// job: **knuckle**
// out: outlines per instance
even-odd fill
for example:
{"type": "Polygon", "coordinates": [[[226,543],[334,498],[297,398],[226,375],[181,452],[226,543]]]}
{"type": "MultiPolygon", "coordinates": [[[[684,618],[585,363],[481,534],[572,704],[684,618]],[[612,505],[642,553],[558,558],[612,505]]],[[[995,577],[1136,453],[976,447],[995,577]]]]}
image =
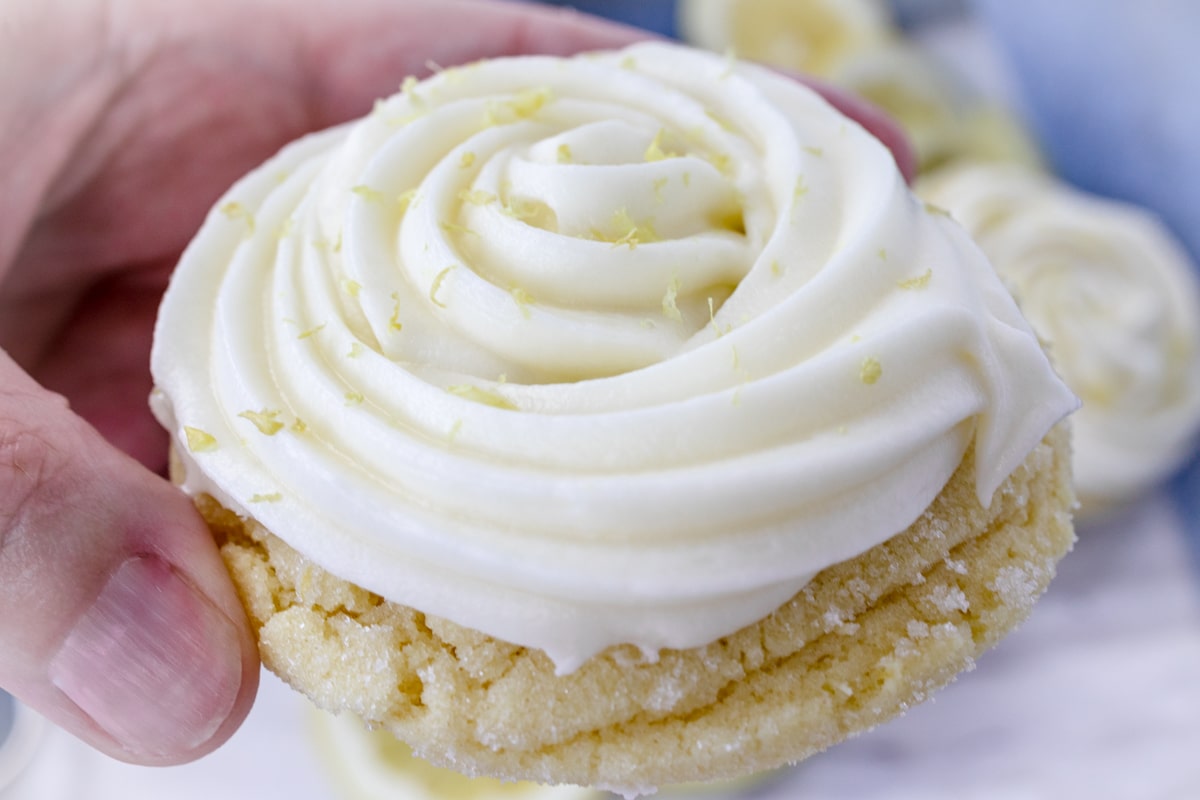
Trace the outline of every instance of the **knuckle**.
{"type": "Polygon", "coordinates": [[[61,472],[65,460],[47,430],[22,424],[17,420],[0,419],[0,556],[4,556],[48,510],[43,501],[55,497],[54,485],[61,472]]]}

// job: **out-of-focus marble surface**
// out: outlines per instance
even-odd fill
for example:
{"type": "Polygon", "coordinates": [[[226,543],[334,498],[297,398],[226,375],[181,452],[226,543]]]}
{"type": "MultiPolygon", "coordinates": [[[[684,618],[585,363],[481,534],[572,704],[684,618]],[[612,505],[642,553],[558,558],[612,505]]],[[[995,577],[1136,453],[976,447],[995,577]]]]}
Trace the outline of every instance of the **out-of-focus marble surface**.
{"type": "MultiPolygon", "coordinates": [[[[1062,563],[1059,576],[1028,622],[952,686],[901,718],[779,774],[745,795],[756,799],[859,800],[1027,800],[1083,798],[1090,800],[1196,800],[1200,793],[1200,571],[1189,553],[1187,522],[1165,492],[1096,523],[1082,526],[1076,550],[1062,563]]],[[[58,730],[47,730],[34,762],[0,800],[208,800],[214,797],[286,797],[290,800],[334,800],[338,797],[313,746],[308,703],[267,675],[257,704],[245,726],[225,748],[195,764],[169,769],[136,768],[101,756],[58,730]]]]}

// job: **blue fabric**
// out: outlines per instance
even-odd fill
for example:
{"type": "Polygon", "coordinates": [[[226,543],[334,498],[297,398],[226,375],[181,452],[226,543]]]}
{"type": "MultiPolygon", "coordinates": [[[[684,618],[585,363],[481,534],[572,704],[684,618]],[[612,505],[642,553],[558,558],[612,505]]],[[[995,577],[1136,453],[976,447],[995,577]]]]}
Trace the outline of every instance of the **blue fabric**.
{"type": "Polygon", "coordinates": [[[585,12],[612,19],[672,37],[677,37],[676,15],[676,0],[541,0],[549,4],[567,6],[585,12]]]}
{"type": "Polygon", "coordinates": [[[1198,457],[1171,483],[1170,490],[1178,508],[1196,569],[1200,573],[1200,457],[1198,457]]]}
{"type": "Polygon", "coordinates": [[[1189,248],[1194,262],[1200,263],[1200,1],[1186,0],[973,0],[973,5],[991,31],[1019,81],[1038,138],[1058,173],[1088,191],[1134,202],[1156,211],[1189,248]]]}

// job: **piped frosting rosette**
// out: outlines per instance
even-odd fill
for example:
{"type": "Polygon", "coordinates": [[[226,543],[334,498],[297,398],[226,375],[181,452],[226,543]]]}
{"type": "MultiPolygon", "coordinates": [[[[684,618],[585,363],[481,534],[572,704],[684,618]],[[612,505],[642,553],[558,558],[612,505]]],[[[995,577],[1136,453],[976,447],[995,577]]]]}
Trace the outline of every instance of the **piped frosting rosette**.
{"type": "Polygon", "coordinates": [[[1166,477],[1194,452],[1200,425],[1200,286],[1184,252],[1158,220],[1136,207],[1082,194],[1046,176],[1011,166],[968,165],[934,174],[919,187],[923,196],[945,207],[972,233],[1017,297],[1027,317],[1047,343],[1066,382],[1084,401],[1074,420],[1076,483],[1086,511],[1096,511],[1116,500],[1127,499],[1166,477]]]}
{"type": "Polygon", "coordinates": [[[896,535],[923,512],[973,445],[977,494],[984,502],[1074,401],[985,260],[959,227],[913,200],[885,147],[809,90],[767,71],[667,44],[644,44],[615,54],[497,60],[444,71],[382,102],[362,121],[299,141],[242,181],[220,202],[183,258],[162,306],[153,356],[157,409],[186,465],[186,486],[255,519],[326,569],[385,597],[511,642],[542,649],[566,672],[610,645],[629,643],[646,651],[703,645],[767,615],[821,570],[896,535]]]}

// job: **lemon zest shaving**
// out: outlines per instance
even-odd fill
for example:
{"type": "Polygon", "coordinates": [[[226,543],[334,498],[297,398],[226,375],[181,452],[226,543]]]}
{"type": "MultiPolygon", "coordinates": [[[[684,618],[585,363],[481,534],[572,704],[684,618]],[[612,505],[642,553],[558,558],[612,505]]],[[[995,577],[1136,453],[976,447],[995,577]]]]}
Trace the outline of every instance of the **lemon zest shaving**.
{"type": "Polygon", "coordinates": [[[633,56],[627,55],[619,62],[619,66],[624,69],[631,70],[635,70],[637,67],[637,61],[633,56]]]}
{"type": "Polygon", "coordinates": [[[524,289],[520,287],[514,287],[509,291],[525,319],[531,318],[531,313],[528,306],[535,302],[532,296],[524,289]]]}
{"type": "Polygon", "coordinates": [[[476,232],[469,228],[460,224],[448,221],[441,221],[438,226],[444,231],[449,234],[473,235],[478,236],[476,232]]]}
{"type": "Polygon", "coordinates": [[[402,325],[399,320],[400,310],[400,298],[398,292],[392,292],[391,297],[394,301],[393,311],[389,319],[389,327],[391,330],[398,331],[402,330],[402,325]]]}
{"type": "Polygon", "coordinates": [[[351,187],[350,191],[356,195],[371,203],[382,204],[384,199],[384,194],[380,191],[364,184],[360,184],[351,187]]]}
{"type": "Polygon", "coordinates": [[[570,146],[566,143],[562,143],[558,145],[556,153],[557,163],[562,164],[568,164],[573,163],[573,155],[570,146]]]}
{"type": "Polygon", "coordinates": [[[771,272],[776,276],[782,276],[783,272],[783,269],[778,259],[773,259],[770,265],[771,272]]]}
{"type": "Polygon", "coordinates": [[[626,231],[611,242],[614,248],[626,244],[632,251],[639,244],[657,242],[659,238],[653,224],[653,219],[647,219],[640,222],[635,221],[629,214],[626,208],[623,207],[614,212],[612,225],[615,231],[626,231]]]}
{"type": "Polygon", "coordinates": [[[361,289],[361,284],[354,280],[347,278],[343,278],[340,283],[343,290],[353,298],[357,298],[359,296],[361,289]]]}
{"type": "Polygon", "coordinates": [[[229,201],[219,207],[219,211],[225,216],[232,221],[242,221],[246,226],[248,234],[253,234],[255,230],[255,215],[239,202],[235,201],[229,201]]]}
{"type": "Polygon", "coordinates": [[[198,453],[215,451],[218,447],[218,443],[215,437],[201,429],[189,426],[184,426],[184,431],[188,448],[191,452],[198,453]]]}
{"type": "Polygon", "coordinates": [[[861,363],[859,375],[861,382],[867,385],[873,385],[878,381],[882,374],[882,367],[878,359],[871,357],[867,357],[861,363]]]}
{"type": "Polygon", "coordinates": [[[524,222],[534,219],[539,215],[538,202],[522,198],[511,198],[502,205],[501,210],[504,214],[524,222]]]}
{"type": "Polygon", "coordinates": [[[878,257],[884,261],[888,260],[888,252],[886,248],[880,248],[878,251],[878,257]]]}
{"type": "Polygon", "coordinates": [[[553,91],[548,87],[542,87],[525,89],[517,93],[513,100],[506,102],[505,106],[519,119],[530,119],[548,103],[553,100],[553,91]]]}
{"type": "Polygon", "coordinates": [[[352,358],[358,358],[364,351],[364,347],[360,342],[356,341],[351,343],[350,349],[347,354],[347,357],[352,358]]]}
{"type": "Polygon", "coordinates": [[[502,395],[470,384],[447,386],[447,391],[451,394],[470,401],[497,408],[508,410],[517,410],[517,406],[502,395]]]}
{"type": "Polygon", "coordinates": [[[669,181],[669,176],[663,176],[654,180],[653,187],[656,203],[661,204],[664,202],[664,198],[663,191],[669,181]]]}
{"type": "Polygon", "coordinates": [[[397,197],[398,210],[402,214],[406,213],[409,209],[416,207],[418,200],[417,193],[417,189],[413,188],[408,190],[397,197]]]}
{"type": "Polygon", "coordinates": [[[450,443],[454,442],[461,431],[463,424],[462,420],[458,419],[453,424],[448,432],[447,438],[450,443]]]}
{"type": "Polygon", "coordinates": [[[246,419],[253,423],[258,430],[265,435],[272,436],[284,428],[284,423],[280,422],[277,418],[281,412],[279,410],[263,409],[262,411],[256,412],[249,409],[238,414],[239,417],[246,419]]]}
{"type": "Polygon", "coordinates": [[[457,268],[458,265],[451,265],[440,271],[435,277],[430,287],[429,296],[432,303],[440,308],[444,308],[447,306],[437,298],[437,294],[443,282],[449,273],[457,268]]]}
{"type": "Polygon", "coordinates": [[[300,418],[296,418],[290,429],[297,434],[305,434],[308,430],[308,426],[306,422],[300,418]]]}
{"type": "Polygon", "coordinates": [[[682,176],[682,182],[685,187],[690,187],[691,177],[691,172],[684,172],[682,176]]]}
{"type": "Polygon", "coordinates": [[[250,497],[249,502],[253,503],[268,502],[278,502],[283,499],[283,495],[277,492],[261,494],[257,493],[250,497]]]}
{"type": "Polygon", "coordinates": [[[919,290],[927,287],[932,277],[932,270],[927,268],[924,273],[918,276],[904,280],[898,281],[897,286],[903,290],[919,290]]]}
{"type": "Polygon", "coordinates": [[[460,191],[458,196],[461,201],[469,204],[482,206],[490,204],[497,200],[496,195],[481,189],[471,190],[464,189],[460,191]]]}
{"type": "Polygon", "coordinates": [[[662,314],[668,318],[677,322],[681,322],[683,318],[677,304],[677,299],[681,284],[679,278],[675,275],[668,286],[662,301],[662,314]]]}
{"type": "Polygon", "coordinates": [[[817,157],[823,157],[824,153],[824,149],[820,147],[814,146],[804,146],[803,150],[817,157]]]}
{"type": "Polygon", "coordinates": [[[679,153],[669,150],[664,149],[663,145],[667,132],[665,128],[660,128],[644,153],[644,161],[648,162],[652,162],[681,157],[679,153]]]}
{"type": "Polygon", "coordinates": [[[467,169],[474,165],[476,158],[476,154],[472,151],[466,151],[460,156],[459,167],[463,169],[467,169]]]}
{"type": "Polygon", "coordinates": [[[951,212],[941,207],[925,201],[924,206],[927,213],[938,216],[944,216],[942,217],[952,218],[951,212]]]}
{"type": "Polygon", "coordinates": [[[314,327],[304,331],[297,335],[297,339],[303,340],[312,337],[326,327],[326,323],[323,323],[314,327]]]}
{"type": "Polygon", "coordinates": [[[360,392],[352,391],[350,392],[346,392],[344,396],[346,401],[346,405],[359,405],[363,403],[365,398],[360,392]]]}
{"type": "Polygon", "coordinates": [[[732,158],[726,154],[718,153],[711,153],[705,156],[705,157],[718,171],[727,176],[732,174],[732,158]]]}

